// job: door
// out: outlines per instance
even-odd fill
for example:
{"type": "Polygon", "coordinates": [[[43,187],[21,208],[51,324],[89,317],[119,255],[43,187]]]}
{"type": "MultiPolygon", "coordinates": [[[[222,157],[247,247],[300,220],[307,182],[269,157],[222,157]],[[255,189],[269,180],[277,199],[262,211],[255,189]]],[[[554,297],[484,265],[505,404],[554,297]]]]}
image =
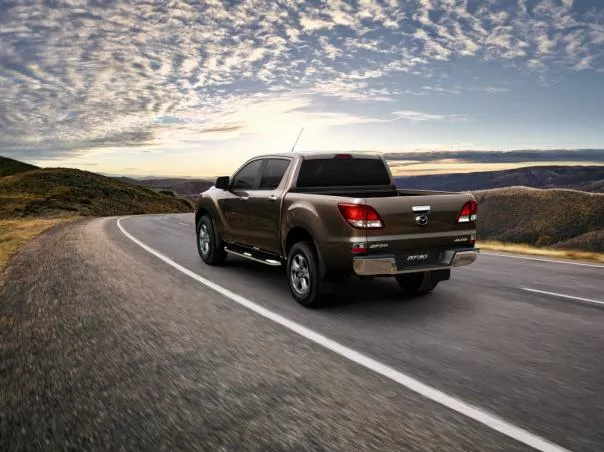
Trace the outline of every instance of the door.
{"type": "Polygon", "coordinates": [[[224,193],[224,198],[217,200],[224,218],[225,230],[225,239],[233,243],[249,244],[249,236],[250,218],[248,208],[248,201],[250,196],[258,187],[260,181],[261,171],[264,162],[263,159],[255,159],[246,164],[233,176],[230,189],[224,193]]]}
{"type": "Polygon", "coordinates": [[[266,163],[262,171],[260,182],[257,190],[250,194],[248,202],[250,219],[248,233],[252,238],[255,246],[264,251],[280,255],[280,241],[281,207],[283,195],[283,186],[284,178],[292,161],[288,158],[266,158],[266,163]]]}

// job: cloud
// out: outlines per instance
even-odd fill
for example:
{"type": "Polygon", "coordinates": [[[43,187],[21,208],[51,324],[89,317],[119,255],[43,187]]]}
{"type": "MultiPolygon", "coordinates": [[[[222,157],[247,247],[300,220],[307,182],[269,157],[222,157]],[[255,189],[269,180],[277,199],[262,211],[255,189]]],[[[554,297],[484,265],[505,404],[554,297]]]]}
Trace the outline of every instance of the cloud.
{"type": "Polygon", "coordinates": [[[451,114],[453,115],[433,114],[416,111],[406,110],[401,111],[395,111],[394,115],[401,119],[402,119],[414,122],[435,121],[465,121],[468,119],[462,115],[451,114]]]}
{"type": "Polygon", "coordinates": [[[202,142],[231,140],[237,138],[261,137],[266,140],[272,139],[279,140],[283,137],[289,139],[297,134],[302,125],[310,133],[317,133],[331,127],[383,122],[380,118],[365,115],[334,111],[324,111],[313,103],[313,98],[310,94],[294,96],[286,94],[262,94],[239,99],[233,99],[220,105],[216,105],[212,111],[202,113],[193,111],[181,115],[177,126],[160,121],[153,130],[154,141],[153,145],[157,147],[176,146],[181,149],[199,147],[202,142]]]}
{"type": "MultiPolygon", "coordinates": [[[[600,5],[584,11],[569,1],[540,0],[511,2],[469,2],[465,0],[375,0],[312,2],[245,0],[239,2],[205,1],[191,3],[181,0],[171,2],[67,0],[63,2],[3,2],[0,23],[0,142],[1,152],[16,155],[36,153],[48,157],[82,153],[99,147],[146,146],[182,141],[224,139],[267,130],[266,123],[283,117],[309,120],[321,128],[378,121],[374,116],[341,111],[313,104],[313,100],[329,98],[352,102],[391,102],[412,95],[454,95],[470,90],[472,86],[443,86],[436,83],[418,89],[407,85],[407,76],[438,77],[438,65],[462,59],[511,62],[534,70],[601,71],[604,65],[604,8],[600,5]],[[244,112],[236,123],[224,122],[234,108],[248,108],[266,116],[256,118],[244,112]],[[282,111],[283,102],[304,105],[301,110],[282,111]],[[204,118],[201,128],[192,127],[191,117],[204,118]],[[276,101],[277,107],[273,112],[266,104],[276,101]]],[[[399,111],[396,117],[411,121],[461,121],[461,116],[399,111]]],[[[506,88],[484,88],[493,93],[506,88]]]]}

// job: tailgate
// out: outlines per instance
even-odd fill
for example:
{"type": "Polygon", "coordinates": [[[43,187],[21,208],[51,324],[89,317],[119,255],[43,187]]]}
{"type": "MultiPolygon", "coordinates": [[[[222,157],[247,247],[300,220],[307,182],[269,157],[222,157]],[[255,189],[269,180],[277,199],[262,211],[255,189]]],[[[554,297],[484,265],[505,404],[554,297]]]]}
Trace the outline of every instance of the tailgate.
{"type": "Polygon", "coordinates": [[[418,196],[397,196],[365,199],[366,204],[373,207],[380,215],[385,226],[381,229],[367,229],[368,254],[400,252],[415,250],[434,250],[443,248],[472,246],[475,238],[475,223],[457,223],[456,221],[465,203],[474,199],[470,193],[453,193],[418,196]]]}

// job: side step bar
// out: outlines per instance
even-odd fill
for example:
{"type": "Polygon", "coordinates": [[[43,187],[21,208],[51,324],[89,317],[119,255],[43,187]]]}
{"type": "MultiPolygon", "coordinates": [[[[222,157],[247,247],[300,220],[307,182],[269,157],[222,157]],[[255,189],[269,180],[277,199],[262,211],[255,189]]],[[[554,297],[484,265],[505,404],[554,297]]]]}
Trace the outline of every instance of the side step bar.
{"type": "Polygon", "coordinates": [[[242,247],[230,245],[232,248],[225,246],[224,248],[226,252],[235,255],[257,262],[270,266],[280,266],[283,264],[278,260],[271,257],[266,253],[260,251],[255,253],[251,250],[242,247]]]}

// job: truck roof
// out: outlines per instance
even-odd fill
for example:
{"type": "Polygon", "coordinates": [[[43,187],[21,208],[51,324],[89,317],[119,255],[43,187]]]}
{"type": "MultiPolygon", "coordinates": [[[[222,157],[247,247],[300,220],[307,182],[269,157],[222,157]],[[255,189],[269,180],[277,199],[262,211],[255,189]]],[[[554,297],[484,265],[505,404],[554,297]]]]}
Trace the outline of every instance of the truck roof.
{"type": "Polygon", "coordinates": [[[377,153],[363,152],[354,152],[332,151],[296,151],[294,152],[290,152],[274,153],[258,156],[261,157],[287,157],[296,156],[300,157],[304,159],[329,158],[333,158],[337,155],[346,155],[352,158],[363,158],[378,159],[381,157],[377,153]]]}

